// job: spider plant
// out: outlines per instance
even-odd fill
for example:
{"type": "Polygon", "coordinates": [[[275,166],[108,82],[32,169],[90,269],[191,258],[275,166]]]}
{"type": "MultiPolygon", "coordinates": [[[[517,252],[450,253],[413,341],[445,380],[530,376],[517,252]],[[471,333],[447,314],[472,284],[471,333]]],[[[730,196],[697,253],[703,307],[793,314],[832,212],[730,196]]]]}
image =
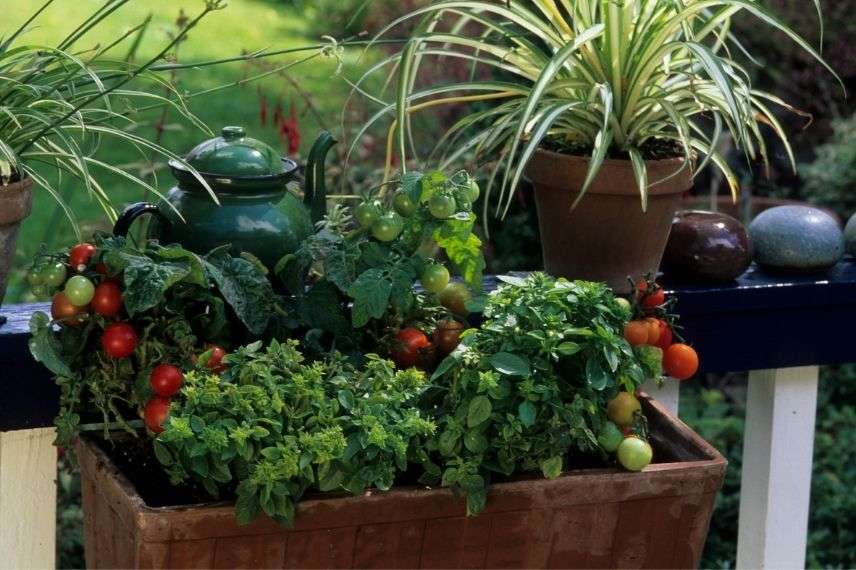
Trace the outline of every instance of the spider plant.
{"type": "MultiPolygon", "coordinates": [[[[208,133],[207,128],[187,107],[181,93],[155,67],[208,13],[224,7],[223,0],[206,0],[202,9],[156,56],[140,64],[133,64],[131,56],[138,47],[148,21],[133,27],[110,44],[84,49],[76,47],[88,32],[130,0],[108,0],[54,46],[26,43],[26,33],[54,0],[48,0],[10,36],[0,39],[0,193],[9,181],[30,177],[40,187],[50,193],[63,210],[79,235],[75,219],[59,190],[64,175],[79,179],[113,222],[117,216],[107,190],[99,183],[99,175],[108,172],[118,175],[158,196],[160,192],[144,179],[97,158],[97,151],[101,145],[129,144],[140,151],[183,162],[181,158],[162,146],[134,133],[136,111],[143,107],[168,105],[193,124],[208,133]],[[127,42],[131,45],[130,51],[122,57],[112,55],[127,42]]],[[[208,190],[213,200],[217,198],[201,177],[189,165],[184,164],[208,190]]]]}
{"type": "MultiPolygon", "coordinates": [[[[711,162],[722,170],[735,197],[738,190],[736,179],[716,145],[726,130],[748,158],[767,160],[768,149],[761,126],[771,127],[794,164],[792,150],[774,107],[797,111],[775,95],[754,89],[742,60],[754,61],[730,30],[731,18],[747,14],[791,39],[829,69],[816,49],[755,0],[443,0],[415,10],[389,24],[378,37],[409,20],[417,20],[410,41],[397,53],[376,64],[366,75],[381,72],[392,76],[396,91],[395,101],[372,97],[383,106],[367,123],[365,130],[385,117],[395,117],[388,131],[387,169],[394,153],[404,158],[413,146],[409,124],[413,113],[439,105],[491,101],[454,124],[437,144],[444,166],[469,154],[494,163],[489,186],[499,186],[496,214],[504,216],[529,158],[547,139],[564,148],[582,149],[590,156],[586,178],[577,201],[586,192],[608,155],[630,159],[644,210],[647,206],[648,187],[662,180],[648,180],[646,162],[652,141],[670,141],[682,165],[696,173],[711,162]],[[443,85],[424,86],[419,80],[420,66],[429,57],[466,61],[473,69],[490,68],[492,80],[470,80],[443,85]]],[[[813,10],[821,17],[819,0],[813,0],[813,10]]]]}

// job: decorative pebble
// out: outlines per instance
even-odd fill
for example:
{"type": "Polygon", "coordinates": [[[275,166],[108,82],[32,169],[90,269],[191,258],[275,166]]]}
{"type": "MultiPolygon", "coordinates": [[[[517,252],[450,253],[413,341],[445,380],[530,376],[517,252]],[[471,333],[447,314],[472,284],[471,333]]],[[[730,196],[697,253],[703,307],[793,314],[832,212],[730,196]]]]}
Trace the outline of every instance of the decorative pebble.
{"type": "Polygon", "coordinates": [[[722,213],[692,210],[678,212],[674,217],[671,232],[662,263],[663,270],[669,277],[697,281],[730,281],[744,273],[751,263],[751,249],[749,237],[745,227],[737,219],[722,213]]]}
{"type": "Polygon", "coordinates": [[[809,206],[790,205],[776,207],[765,211],[758,215],[749,226],[749,232],[755,251],[755,261],[764,268],[769,270],[796,273],[808,273],[826,270],[836,264],[844,253],[844,237],[837,221],[821,210],[809,206]]]}
{"type": "Polygon", "coordinates": [[[846,225],[844,233],[846,245],[846,251],[851,255],[856,256],[856,213],[850,219],[846,225]]]}

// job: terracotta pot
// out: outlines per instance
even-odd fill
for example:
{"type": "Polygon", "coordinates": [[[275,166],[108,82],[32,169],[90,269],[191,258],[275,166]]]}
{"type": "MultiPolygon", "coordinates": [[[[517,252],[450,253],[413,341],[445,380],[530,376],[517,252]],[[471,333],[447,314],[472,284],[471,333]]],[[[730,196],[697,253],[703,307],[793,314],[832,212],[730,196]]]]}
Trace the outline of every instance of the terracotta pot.
{"type": "Polygon", "coordinates": [[[683,568],[698,567],[717,491],[721,486],[727,462],[718,452],[658,404],[642,396],[657,462],[638,474],[608,468],[571,471],[554,480],[530,478],[492,485],[484,513],[467,518],[463,501],[446,489],[398,488],[388,492],[367,492],[361,496],[321,496],[300,502],[293,529],[285,529],[266,517],[244,527],[236,524],[232,504],[224,503],[155,508],[148,506],[96,442],[83,438],[77,447],[81,467],[87,568],[571,568],[683,568]]]}
{"type": "Polygon", "coordinates": [[[0,304],[2,304],[5,293],[12,264],[15,256],[17,239],[22,220],[30,214],[32,207],[32,188],[33,182],[31,178],[27,178],[22,181],[10,184],[6,186],[0,186],[0,304]]]}
{"type": "Polygon", "coordinates": [[[680,202],[681,194],[692,186],[691,170],[687,168],[671,178],[663,180],[681,169],[684,160],[680,158],[648,162],[649,195],[647,212],[642,212],[639,192],[630,160],[606,160],[589,190],[574,210],[569,208],[578,195],[586,176],[589,159],[539,149],[527,165],[526,172],[534,185],[545,268],[548,273],[573,279],[604,281],[618,292],[629,292],[628,276],[635,279],[657,271],[668,237],[673,216],[680,202]]]}

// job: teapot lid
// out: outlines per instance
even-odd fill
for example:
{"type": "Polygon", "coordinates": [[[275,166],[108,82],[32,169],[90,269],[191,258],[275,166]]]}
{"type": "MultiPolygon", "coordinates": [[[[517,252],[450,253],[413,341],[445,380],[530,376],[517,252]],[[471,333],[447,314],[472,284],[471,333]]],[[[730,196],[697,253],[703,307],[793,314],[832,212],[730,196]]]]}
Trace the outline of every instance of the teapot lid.
{"type": "MultiPolygon", "coordinates": [[[[221,132],[221,136],[203,142],[191,150],[185,157],[185,161],[199,172],[208,182],[221,187],[233,187],[274,188],[278,186],[282,187],[290,179],[297,169],[297,164],[290,159],[281,157],[277,151],[269,145],[259,140],[247,136],[243,127],[237,126],[225,126],[221,132]]],[[[199,183],[179,161],[170,161],[173,172],[180,181],[195,184],[199,183]]]]}

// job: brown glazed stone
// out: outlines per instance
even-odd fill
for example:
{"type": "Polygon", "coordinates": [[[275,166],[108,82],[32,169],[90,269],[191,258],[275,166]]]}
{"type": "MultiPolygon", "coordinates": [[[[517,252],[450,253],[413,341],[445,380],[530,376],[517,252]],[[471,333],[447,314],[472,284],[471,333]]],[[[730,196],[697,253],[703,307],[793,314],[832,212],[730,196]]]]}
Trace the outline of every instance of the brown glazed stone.
{"type": "Polygon", "coordinates": [[[751,243],[746,229],[741,222],[730,216],[720,213],[690,210],[678,212],[674,217],[671,232],[662,263],[662,269],[667,276],[682,279],[697,281],[730,281],[744,273],[751,263],[751,243]]]}

